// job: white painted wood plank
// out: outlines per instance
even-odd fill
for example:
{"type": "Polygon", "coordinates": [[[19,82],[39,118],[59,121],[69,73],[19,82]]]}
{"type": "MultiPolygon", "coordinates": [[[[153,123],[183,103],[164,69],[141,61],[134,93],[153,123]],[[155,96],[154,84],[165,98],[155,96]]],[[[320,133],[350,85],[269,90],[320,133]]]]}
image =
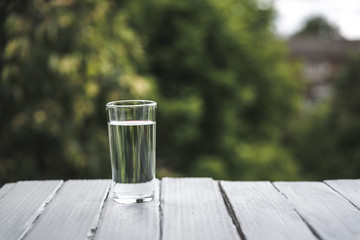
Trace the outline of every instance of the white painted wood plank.
{"type": "Polygon", "coordinates": [[[275,185],[288,199],[303,218],[322,239],[360,239],[360,211],[356,208],[344,198],[322,182],[276,182],[275,185]]]}
{"type": "Polygon", "coordinates": [[[155,197],[153,201],[144,203],[124,204],[115,203],[111,191],[105,205],[98,228],[95,235],[95,239],[120,239],[124,240],[129,239],[134,239],[138,240],[145,239],[153,239],[158,240],[160,237],[160,228],[159,207],[160,203],[159,198],[159,186],[160,182],[158,179],[156,183],[155,197]]]}
{"type": "Polygon", "coordinates": [[[177,239],[185,239],[189,240],[196,239],[240,239],[239,235],[233,222],[227,211],[225,204],[222,198],[218,183],[209,178],[163,178],[162,183],[161,202],[163,213],[162,239],[170,240],[177,239]]]}
{"type": "Polygon", "coordinates": [[[12,240],[13,239],[21,239],[26,232],[31,228],[33,222],[42,212],[46,204],[50,202],[62,184],[63,181],[25,181],[17,182],[10,191],[0,201],[0,239],[12,240]]]}
{"type": "Polygon", "coordinates": [[[8,183],[4,185],[0,188],[0,200],[7,195],[8,191],[9,193],[15,185],[15,183],[8,183]]]}
{"type": "Polygon", "coordinates": [[[110,180],[70,180],[65,182],[62,188],[61,188],[56,196],[36,222],[32,229],[25,235],[25,240],[37,240],[46,239],[55,240],[62,239],[66,240],[71,239],[86,239],[87,237],[91,238],[93,233],[96,229],[100,216],[103,204],[107,196],[110,185],[110,180]]]}
{"type": "Polygon", "coordinates": [[[247,240],[253,240],[262,239],[266,240],[273,239],[282,240],[295,239],[317,239],[303,221],[290,204],[273,186],[270,182],[237,182],[221,181],[221,186],[226,194],[227,198],[230,203],[238,221],[241,229],[247,240]]]}
{"type": "Polygon", "coordinates": [[[359,209],[360,209],[360,179],[355,179],[357,180],[328,180],[324,182],[327,184],[342,195],[347,199],[359,209]]]}

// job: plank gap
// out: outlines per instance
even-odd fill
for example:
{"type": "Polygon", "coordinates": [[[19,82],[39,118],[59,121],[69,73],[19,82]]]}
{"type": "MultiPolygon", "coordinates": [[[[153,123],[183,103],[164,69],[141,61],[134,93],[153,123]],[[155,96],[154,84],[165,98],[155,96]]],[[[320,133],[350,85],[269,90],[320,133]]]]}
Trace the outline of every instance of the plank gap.
{"type": "Polygon", "coordinates": [[[159,239],[162,240],[163,236],[163,227],[164,219],[164,215],[162,207],[162,201],[163,203],[162,194],[162,184],[163,180],[159,181],[159,239]]]}
{"type": "Polygon", "coordinates": [[[345,199],[335,192],[322,182],[312,181],[307,182],[274,182],[280,191],[287,195],[289,200],[306,221],[316,230],[316,233],[324,239],[359,239],[359,230],[358,226],[360,221],[360,211],[356,208],[345,199]]]}
{"type": "Polygon", "coordinates": [[[19,238],[20,240],[24,239],[29,231],[36,223],[42,214],[45,210],[48,205],[56,198],[57,194],[62,188],[64,185],[64,181],[62,181],[61,184],[53,193],[49,195],[47,200],[44,203],[39,209],[38,215],[36,217],[31,223],[27,231],[19,238]]]}
{"type": "Polygon", "coordinates": [[[98,229],[102,215],[103,215],[103,211],[107,202],[108,197],[109,199],[110,186],[109,186],[105,195],[104,199],[102,201],[99,213],[97,217],[95,217],[95,221],[93,228],[92,226],[89,232],[88,231],[87,239],[90,240],[94,240],[95,238],[96,233],[98,229]]]}
{"type": "MultiPolygon", "coordinates": [[[[40,216],[48,209],[44,208],[43,208],[39,215],[36,216],[36,217],[31,224],[31,228],[30,226],[27,231],[18,239],[21,240],[25,239],[28,235],[30,231],[30,229],[31,231],[40,218],[40,216]]],[[[65,185],[65,181],[64,180],[60,180],[62,181],[61,185],[57,190],[56,188],[55,193],[52,198],[50,202],[49,203],[57,198],[59,194],[62,190],[64,185],[65,185]]],[[[48,204],[44,205],[47,206],[48,206],[48,204]]]]}
{"type": "Polygon", "coordinates": [[[217,183],[210,178],[163,178],[162,193],[162,206],[164,217],[162,238],[168,240],[179,240],[186,239],[190,240],[203,239],[213,240],[222,239],[241,239],[237,231],[236,227],[233,223],[227,212],[225,204],[217,183]]]}
{"type": "Polygon", "coordinates": [[[225,192],[220,183],[220,181],[218,181],[218,186],[226,208],[228,214],[236,228],[239,235],[242,240],[247,240],[247,239],[241,228],[240,224],[236,217],[235,213],[231,204],[228,198],[228,197],[225,192]]]}
{"type": "Polygon", "coordinates": [[[280,193],[280,195],[284,197],[287,201],[289,201],[291,206],[296,210],[292,204],[291,203],[286,195],[287,194],[282,193],[276,185],[272,182],[270,182],[271,184],[275,189],[276,190],[280,193]]]}
{"type": "Polygon", "coordinates": [[[329,185],[327,181],[323,181],[323,183],[324,183],[330,188],[338,194],[344,198],[352,205],[357,209],[360,210],[360,208],[356,205],[349,199],[344,195],[340,192],[330,185],[329,185]]]}
{"type": "Polygon", "coordinates": [[[7,194],[0,200],[0,216],[2,216],[0,219],[0,239],[23,239],[26,234],[36,226],[35,222],[37,223],[36,219],[43,214],[49,202],[53,200],[63,183],[63,180],[54,180],[50,181],[18,181],[7,194]]]}
{"type": "Polygon", "coordinates": [[[27,233],[25,237],[26,240],[37,239],[43,239],[42,236],[46,236],[46,239],[51,239],[55,240],[59,239],[88,239],[91,235],[91,231],[97,226],[101,212],[102,205],[107,195],[109,187],[109,180],[67,180],[61,187],[47,208],[42,213],[39,218],[33,226],[27,233]]]}
{"type": "Polygon", "coordinates": [[[272,182],[270,182],[273,187],[288,201],[293,208],[294,210],[305,224],[309,229],[314,236],[320,240],[324,240],[323,239],[316,231],[311,224],[306,221],[305,219],[299,212],[295,207],[289,200],[285,193],[281,192],[276,185],[272,182]]]}

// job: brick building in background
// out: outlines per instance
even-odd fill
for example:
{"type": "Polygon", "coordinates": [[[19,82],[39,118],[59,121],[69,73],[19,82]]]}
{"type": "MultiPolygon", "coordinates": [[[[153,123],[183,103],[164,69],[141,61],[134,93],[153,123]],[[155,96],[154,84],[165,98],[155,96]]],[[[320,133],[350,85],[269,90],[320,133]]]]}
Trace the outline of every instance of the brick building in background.
{"type": "Polygon", "coordinates": [[[304,66],[303,72],[303,76],[306,82],[306,99],[308,104],[311,105],[331,96],[332,88],[332,82],[349,54],[356,51],[360,51],[360,41],[349,41],[341,37],[335,38],[312,36],[294,36],[288,40],[291,57],[298,60],[302,61],[304,66]]]}

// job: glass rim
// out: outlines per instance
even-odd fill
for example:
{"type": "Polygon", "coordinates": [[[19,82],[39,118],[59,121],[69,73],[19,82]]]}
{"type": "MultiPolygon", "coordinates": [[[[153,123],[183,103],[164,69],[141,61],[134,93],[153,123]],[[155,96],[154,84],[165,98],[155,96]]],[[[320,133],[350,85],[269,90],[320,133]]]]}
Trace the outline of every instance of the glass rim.
{"type": "Polygon", "coordinates": [[[118,100],[116,101],[108,102],[106,105],[107,108],[112,108],[137,107],[148,107],[155,106],[158,104],[154,101],[150,100],[118,100]],[[135,103],[133,104],[126,104],[128,103],[135,103]]]}

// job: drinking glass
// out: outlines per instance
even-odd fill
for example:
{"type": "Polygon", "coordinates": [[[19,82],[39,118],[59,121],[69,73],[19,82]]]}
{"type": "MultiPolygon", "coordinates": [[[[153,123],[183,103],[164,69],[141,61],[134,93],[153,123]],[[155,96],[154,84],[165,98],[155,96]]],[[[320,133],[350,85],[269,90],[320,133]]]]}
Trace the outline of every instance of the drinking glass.
{"type": "Polygon", "coordinates": [[[150,201],[154,198],[155,182],[156,126],[156,102],[147,100],[124,100],[106,103],[106,107],[110,148],[110,153],[112,169],[112,188],[114,200],[119,203],[136,203],[150,201]]]}

